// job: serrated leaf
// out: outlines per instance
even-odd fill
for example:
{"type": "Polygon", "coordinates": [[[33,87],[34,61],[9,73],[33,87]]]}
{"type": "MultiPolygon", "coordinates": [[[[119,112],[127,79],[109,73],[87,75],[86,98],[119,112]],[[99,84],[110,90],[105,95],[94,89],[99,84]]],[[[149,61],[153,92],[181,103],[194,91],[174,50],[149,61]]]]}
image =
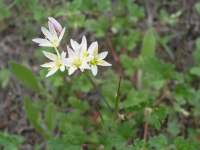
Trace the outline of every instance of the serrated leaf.
{"type": "Polygon", "coordinates": [[[155,136],[150,139],[149,142],[151,145],[152,146],[156,148],[154,149],[165,150],[166,150],[165,146],[167,145],[167,139],[164,135],[160,134],[159,136],[155,136]]]}
{"type": "Polygon", "coordinates": [[[24,100],[24,106],[26,115],[28,118],[30,122],[35,128],[37,130],[41,132],[45,132],[44,131],[42,127],[40,122],[39,124],[39,119],[40,117],[38,112],[33,106],[33,105],[28,97],[25,97],[24,100]]]}
{"type": "Polygon", "coordinates": [[[39,85],[38,81],[34,73],[28,69],[24,66],[16,62],[11,61],[10,63],[9,61],[9,66],[11,69],[11,70],[17,79],[22,83],[28,87],[39,91],[41,89],[39,85]]]}
{"type": "Polygon", "coordinates": [[[155,108],[153,111],[153,112],[150,117],[149,123],[153,125],[154,125],[154,126],[158,131],[160,129],[161,125],[162,122],[163,124],[167,115],[166,112],[166,108],[162,106],[158,107],[160,108],[155,108]]]}
{"type": "Polygon", "coordinates": [[[81,146],[84,142],[86,136],[82,131],[78,130],[72,130],[70,131],[65,135],[60,138],[58,137],[59,138],[55,138],[51,140],[50,139],[49,146],[50,150],[82,150],[82,146],[81,146]]]}
{"type": "Polygon", "coordinates": [[[195,147],[187,141],[182,138],[184,137],[177,137],[179,138],[175,139],[174,143],[177,149],[178,150],[195,150],[195,147]]]}
{"type": "Polygon", "coordinates": [[[151,56],[153,57],[155,53],[156,45],[156,41],[153,29],[149,29],[143,38],[142,42],[142,46],[141,55],[143,58],[147,56],[151,56]]]}
{"type": "Polygon", "coordinates": [[[51,133],[52,132],[53,132],[54,129],[56,124],[56,109],[54,104],[52,103],[51,103],[47,105],[45,111],[45,119],[47,126],[51,133]]]}
{"type": "Polygon", "coordinates": [[[19,147],[20,145],[24,140],[24,138],[20,136],[15,135],[11,135],[7,133],[0,133],[0,146],[5,146],[5,148],[9,149],[7,148],[18,149],[18,145],[19,147]]]}

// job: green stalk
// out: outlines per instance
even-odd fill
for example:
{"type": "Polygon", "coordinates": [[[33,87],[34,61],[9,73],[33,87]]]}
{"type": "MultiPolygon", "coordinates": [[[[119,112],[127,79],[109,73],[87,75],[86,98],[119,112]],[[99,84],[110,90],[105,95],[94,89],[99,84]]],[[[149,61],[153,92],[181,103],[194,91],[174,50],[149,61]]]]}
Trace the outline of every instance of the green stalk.
{"type": "Polygon", "coordinates": [[[97,103],[95,105],[98,112],[100,116],[102,124],[105,125],[103,118],[101,114],[97,103]]]}
{"type": "Polygon", "coordinates": [[[114,125],[117,117],[118,109],[118,105],[119,93],[121,81],[121,77],[120,76],[118,87],[116,100],[115,105],[113,116],[113,125],[114,125]]]}
{"type": "Polygon", "coordinates": [[[108,108],[112,111],[112,109],[103,95],[99,89],[95,84],[94,82],[87,72],[84,73],[93,86],[97,91],[106,104],[108,108]]]}

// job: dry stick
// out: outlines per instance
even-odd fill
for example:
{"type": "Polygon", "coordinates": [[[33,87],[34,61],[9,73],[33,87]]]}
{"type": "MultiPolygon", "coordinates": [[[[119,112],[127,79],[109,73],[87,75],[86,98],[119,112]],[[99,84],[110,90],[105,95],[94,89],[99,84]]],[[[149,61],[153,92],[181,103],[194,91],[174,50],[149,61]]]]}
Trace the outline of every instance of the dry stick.
{"type": "Polygon", "coordinates": [[[148,125],[149,113],[147,111],[146,115],[146,119],[145,124],[144,133],[143,140],[146,142],[147,137],[148,125]]]}
{"type": "Polygon", "coordinates": [[[118,70],[118,72],[122,79],[124,78],[123,70],[122,69],[119,57],[117,56],[116,51],[115,51],[113,46],[110,41],[108,36],[105,32],[105,39],[108,46],[111,51],[112,54],[115,62],[116,62],[118,70]]]}
{"type": "Polygon", "coordinates": [[[7,108],[6,113],[3,119],[0,123],[0,128],[4,125],[8,116],[10,112],[10,107],[11,103],[12,95],[13,94],[9,93],[9,102],[7,108]]]}
{"type": "Polygon", "coordinates": [[[98,92],[99,94],[102,98],[106,104],[107,106],[111,111],[112,113],[112,109],[103,95],[99,89],[95,84],[91,77],[86,73],[85,74],[86,76],[93,86],[98,92]]]}

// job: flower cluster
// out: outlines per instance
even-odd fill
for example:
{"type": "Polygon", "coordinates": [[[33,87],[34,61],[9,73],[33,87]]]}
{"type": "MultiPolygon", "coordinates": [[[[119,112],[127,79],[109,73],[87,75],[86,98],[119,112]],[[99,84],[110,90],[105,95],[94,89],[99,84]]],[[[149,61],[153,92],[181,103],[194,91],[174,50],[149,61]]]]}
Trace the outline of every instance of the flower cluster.
{"type": "Polygon", "coordinates": [[[87,49],[87,41],[85,36],[83,36],[81,44],[79,44],[75,41],[71,39],[70,41],[72,48],[71,48],[67,46],[68,57],[66,57],[66,52],[59,53],[58,48],[59,45],[62,39],[65,32],[65,28],[62,28],[62,27],[54,18],[50,17],[48,19],[48,23],[49,31],[43,27],[41,29],[44,35],[45,35],[45,39],[40,38],[36,38],[32,40],[40,45],[38,46],[54,47],[56,52],[56,54],[51,53],[49,52],[43,51],[44,55],[52,61],[41,65],[41,67],[47,67],[49,72],[48,72],[46,76],[47,77],[53,74],[60,69],[62,72],[66,70],[68,70],[68,74],[70,75],[74,73],[74,71],[79,70],[83,72],[84,72],[85,69],[91,69],[93,75],[96,76],[98,71],[97,65],[104,66],[112,66],[111,64],[103,60],[107,55],[108,53],[107,51],[98,54],[98,42],[93,42],[87,49]]]}

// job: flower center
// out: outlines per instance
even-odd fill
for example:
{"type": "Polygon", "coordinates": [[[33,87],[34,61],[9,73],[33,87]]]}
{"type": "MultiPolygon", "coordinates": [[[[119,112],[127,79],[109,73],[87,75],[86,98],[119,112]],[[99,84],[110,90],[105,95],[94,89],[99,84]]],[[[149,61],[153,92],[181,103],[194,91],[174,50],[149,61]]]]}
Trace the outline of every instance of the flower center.
{"type": "Polygon", "coordinates": [[[89,54],[85,51],[83,54],[83,58],[89,57],[88,56],[89,54]]]}
{"type": "Polygon", "coordinates": [[[57,63],[55,64],[58,68],[59,67],[63,65],[59,62],[55,62],[57,63]]]}
{"type": "Polygon", "coordinates": [[[78,59],[74,61],[74,65],[77,67],[81,66],[81,62],[80,59],[78,59]]]}
{"type": "Polygon", "coordinates": [[[57,40],[54,39],[52,42],[52,43],[56,48],[57,44],[57,40]]]}
{"type": "Polygon", "coordinates": [[[97,65],[98,63],[98,58],[96,57],[88,63],[91,65],[97,65]]]}

